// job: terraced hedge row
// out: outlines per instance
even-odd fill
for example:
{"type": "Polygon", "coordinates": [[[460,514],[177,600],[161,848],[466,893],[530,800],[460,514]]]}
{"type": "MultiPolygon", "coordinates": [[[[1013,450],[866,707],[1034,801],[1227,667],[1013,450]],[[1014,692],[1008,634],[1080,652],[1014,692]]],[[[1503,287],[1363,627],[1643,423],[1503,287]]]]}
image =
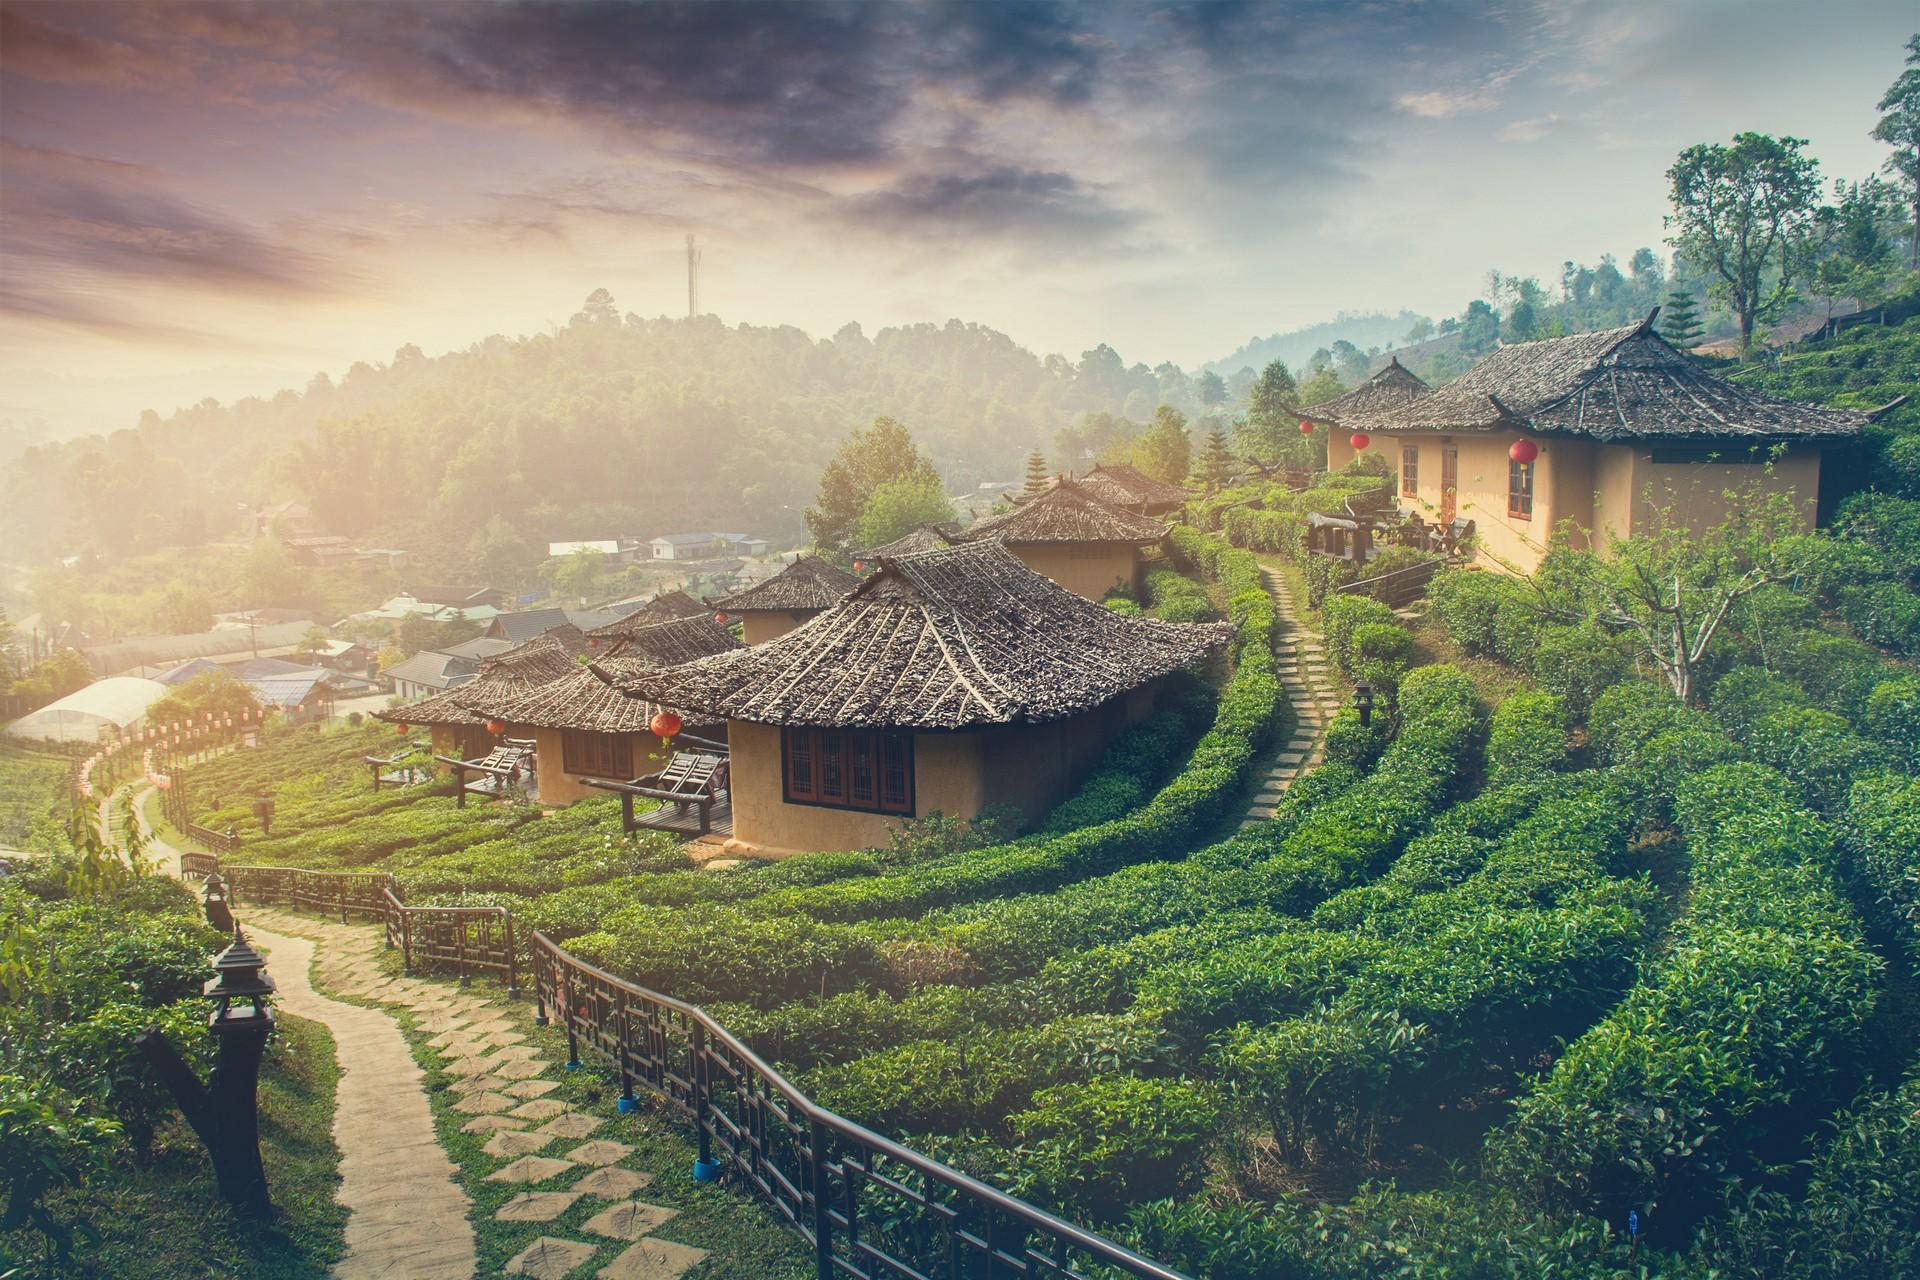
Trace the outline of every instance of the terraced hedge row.
{"type": "Polygon", "coordinates": [[[1879,962],[1865,945],[1858,922],[1836,889],[1837,854],[1833,829],[1795,802],[1792,784],[1763,765],[1737,764],[1714,767],[1678,783],[1674,812],[1691,852],[1693,896],[1669,951],[1614,1011],[1568,1047],[1549,1075],[1519,1101],[1513,1125],[1490,1150],[1495,1170],[1541,1203],[1622,1215],[1628,1207],[1659,1210],[1682,1225],[1704,1210],[1719,1179],[1780,1156],[1810,1117],[1831,1110],[1830,1087],[1873,1011],[1879,962]]]}

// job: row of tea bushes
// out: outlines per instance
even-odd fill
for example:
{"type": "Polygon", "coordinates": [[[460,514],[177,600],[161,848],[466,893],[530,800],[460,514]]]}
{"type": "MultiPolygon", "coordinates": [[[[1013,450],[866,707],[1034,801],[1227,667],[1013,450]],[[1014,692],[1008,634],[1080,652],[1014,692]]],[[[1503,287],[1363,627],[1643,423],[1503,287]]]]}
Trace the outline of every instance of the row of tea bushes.
{"type": "Polygon", "coordinates": [[[1722,1184],[1792,1150],[1791,1137],[1818,1113],[1841,1062],[1856,1044],[1874,1005],[1878,962],[1833,881],[1837,860],[1832,829],[1796,803],[1789,781],[1761,765],[1735,764],[1712,768],[1678,783],[1674,812],[1692,858],[1692,898],[1670,948],[1620,1006],[1571,1045],[1548,1076],[1519,1101],[1513,1126],[1489,1147],[1493,1168],[1540,1203],[1623,1215],[1629,1207],[1660,1208],[1676,1229],[1692,1221],[1722,1184]]]}

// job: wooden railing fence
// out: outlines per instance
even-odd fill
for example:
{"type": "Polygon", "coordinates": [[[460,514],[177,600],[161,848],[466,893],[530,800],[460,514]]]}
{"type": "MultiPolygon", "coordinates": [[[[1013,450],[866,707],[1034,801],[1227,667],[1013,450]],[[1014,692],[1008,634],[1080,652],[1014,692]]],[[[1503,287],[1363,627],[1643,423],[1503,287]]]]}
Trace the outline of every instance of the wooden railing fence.
{"type": "Polygon", "coordinates": [[[570,1065],[577,1065],[583,1047],[609,1062],[622,1076],[622,1109],[631,1109],[635,1082],[645,1084],[695,1128],[699,1152],[696,1176],[709,1181],[728,1171],[803,1235],[813,1250],[818,1280],[947,1277],[1083,1279],[1106,1275],[1181,1280],[1180,1274],[816,1105],[722,1026],[698,1008],[615,977],[577,958],[536,931],[530,944],[538,1023],[558,1020],[568,1034],[570,1065]]]}

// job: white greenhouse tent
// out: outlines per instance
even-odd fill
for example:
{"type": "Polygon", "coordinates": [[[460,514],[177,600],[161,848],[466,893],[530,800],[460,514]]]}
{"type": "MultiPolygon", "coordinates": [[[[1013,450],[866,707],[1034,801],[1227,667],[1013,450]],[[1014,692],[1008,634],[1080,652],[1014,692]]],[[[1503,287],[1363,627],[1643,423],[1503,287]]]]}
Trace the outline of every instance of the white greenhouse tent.
{"type": "Polygon", "coordinates": [[[113,676],[95,682],[7,725],[4,732],[12,736],[37,740],[96,743],[101,740],[103,728],[111,726],[121,731],[140,726],[149,707],[168,692],[167,687],[154,680],[131,676],[113,676]]]}

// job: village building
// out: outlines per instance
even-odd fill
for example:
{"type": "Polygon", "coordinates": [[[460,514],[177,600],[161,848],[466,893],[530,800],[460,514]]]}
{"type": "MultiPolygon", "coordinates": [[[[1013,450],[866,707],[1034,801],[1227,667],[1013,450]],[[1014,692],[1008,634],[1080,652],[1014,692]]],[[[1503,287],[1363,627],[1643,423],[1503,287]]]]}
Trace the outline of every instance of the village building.
{"type": "Polygon", "coordinates": [[[512,596],[504,590],[487,586],[429,584],[411,587],[405,594],[415,600],[449,609],[466,610],[482,607],[503,610],[512,602],[512,596]]]}
{"type": "Polygon", "coordinates": [[[941,549],[951,544],[960,532],[960,526],[953,523],[941,523],[921,526],[891,542],[855,553],[855,571],[863,571],[867,566],[875,564],[884,557],[915,554],[924,551],[941,549]]]}
{"type": "Polygon", "coordinates": [[[675,590],[662,593],[645,602],[622,602],[611,608],[618,616],[595,627],[584,629],[587,646],[590,650],[605,652],[611,644],[631,633],[661,622],[689,618],[711,618],[712,609],[684,591],[675,590]]]}
{"type": "Polygon", "coordinates": [[[803,626],[762,644],[667,668],[604,673],[626,696],[727,722],[734,848],[771,856],[882,845],[897,823],[936,811],[963,819],[1004,803],[1036,822],[1068,795],[1115,737],[1151,713],[1162,679],[1224,646],[1232,630],[1228,624],[1183,625],[1119,615],[1064,589],[1028,568],[1001,543],[986,541],[885,560],[841,602],[803,626]]]}
{"type": "Polygon", "coordinates": [[[582,670],[569,650],[550,635],[542,635],[481,661],[474,677],[418,703],[373,712],[376,717],[403,726],[421,725],[429,728],[433,753],[457,758],[469,758],[487,753],[501,736],[524,736],[523,727],[499,719],[496,712],[538,686],[582,670]],[[489,724],[499,725],[497,733],[489,724]]]}
{"type": "MultiPolygon", "coordinates": [[[[535,740],[538,798],[542,804],[566,805],[592,794],[587,779],[629,781],[660,767],[663,747],[649,725],[661,706],[619,694],[596,670],[578,666],[562,677],[498,701],[474,700],[473,706],[535,740]]],[[[669,666],[743,648],[740,641],[704,612],[695,617],[671,619],[637,628],[615,642],[610,653],[595,664],[598,670],[616,678],[631,678],[646,670],[669,666]]],[[[724,725],[715,717],[678,712],[685,731],[717,741],[725,738],[724,725]]]]}
{"type": "Polygon", "coordinates": [[[1158,543],[1166,536],[1169,526],[1158,520],[1110,506],[1083,489],[1078,481],[1056,476],[1043,491],[1006,513],[981,520],[954,537],[956,542],[967,543],[990,540],[1002,543],[1026,566],[1087,599],[1097,601],[1118,587],[1137,595],[1142,583],[1142,548],[1158,543]]]}
{"type": "Polygon", "coordinates": [[[722,623],[740,620],[744,642],[752,646],[786,633],[842,600],[859,582],[858,577],[813,555],[801,556],[772,577],[756,585],[711,602],[722,623]]]}
{"type": "Polygon", "coordinates": [[[1084,492],[1114,507],[1147,516],[1164,515],[1181,511],[1190,496],[1182,486],[1157,480],[1129,464],[1099,464],[1075,480],[1084,492]]]}
{"type": "Polygon", "coordinates": [[[1817,515],[1822,450],[1855,438],[1873,414],[1789,402],[1743,387],[1698,366],[1654,331],[1656,311],[1639,324],[1500,348],[1451,383],[1380,406],[1333,402],[1315,408],[1337,424],[1329,439],[1329,468],[1342,468],[1357,455],[1356,441],[1390,465],[1401,502],[1429,511],[1443,522],[1459,517],[1475,521],[1482,559],[1514,572],[1537,568],[1558,525],[1569,520],[1600,544],[1646,530],[1665,512],[1696,532],[1716,527],[1730,514],[1727,493],[1756,483],[1762,491],[1787,494],[1809,528],[1817,515]]]}

